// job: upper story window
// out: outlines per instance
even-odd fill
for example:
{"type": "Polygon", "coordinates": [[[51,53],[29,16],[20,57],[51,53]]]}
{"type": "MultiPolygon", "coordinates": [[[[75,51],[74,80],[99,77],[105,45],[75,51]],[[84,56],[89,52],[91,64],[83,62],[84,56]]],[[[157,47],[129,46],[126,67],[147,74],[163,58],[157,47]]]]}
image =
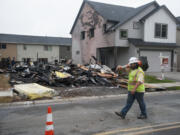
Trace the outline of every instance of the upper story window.
{"type": "Polygon", "coordinates": [[[155,26],[155,38],[167,38],[167,34],[168,26],[169,25],[165,24],[156,23],[155,26]]]}
{"type": "Polygon", "coordinates": [[[133,29],[140,29],[140,22],[133,22],[133,29]]]}
{"type": "Polygon", "coordinates": [[[127,39],[128,37],[128,30],[120,30],[120,39],[127,39]]]}
{"type": "Polygon", "coordinates": [[[7,44],[4,43],[0,44],[0,49],[6,49],[6,45],[7,44]]]}
{"type": "Polygon", "coordinates": [[[23,49],[26,50],[27,50],[27,46],[25,45],[23,45],[23,49]]]}
{"type": "Polygon", "coordinates": [[[71,47],[67,47],[67,51],[70,51],[71,49],[71,47]]]}
{"type": "Polygon", "coordinates": [[[44,45],[44,50],[47,51],[52,51],[52,46],[50,46],[44,45]]]}
{"type": "Polygon", "coordinates": [[[80,38],[82,39],[80,40],[84,40],[85,38],[85,31],[82,31],[81,34],[80,38]]]}
{"type": "Polygon", "coordinates": [[[107,24],[103,24],[103,33],[106,33],[107,29],[107,24]]]}
{"type": "Polygon", "coordinates": [[[92,28],[89,30],[89,34],[90,38],[94,37],[94,28],[92,28]]]}

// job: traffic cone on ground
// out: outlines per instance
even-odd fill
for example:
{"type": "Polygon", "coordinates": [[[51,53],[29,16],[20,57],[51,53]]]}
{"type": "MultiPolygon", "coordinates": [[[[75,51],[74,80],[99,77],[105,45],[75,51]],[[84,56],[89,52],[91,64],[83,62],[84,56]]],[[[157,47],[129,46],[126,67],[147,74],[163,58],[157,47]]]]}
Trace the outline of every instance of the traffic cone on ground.
{"type": "Polygon", "coordinates": [[[52,117],[52,111],[50,105],[48,108],[47,118],[46,123],[45,135],[54,135],[54,129],[52,117]]]}

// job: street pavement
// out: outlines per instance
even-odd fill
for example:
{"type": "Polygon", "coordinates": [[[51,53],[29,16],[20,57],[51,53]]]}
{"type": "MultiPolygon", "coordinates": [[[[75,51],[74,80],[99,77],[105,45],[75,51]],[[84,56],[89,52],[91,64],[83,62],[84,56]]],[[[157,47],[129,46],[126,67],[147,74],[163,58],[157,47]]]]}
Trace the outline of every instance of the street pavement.
{"type": "Polygon", "coordinates": [[[53,118],[55,135],[119,135],[123,134],[130,135],[165,135],[179,135],[180,129],[180,119],[179,115],[180,109],[180,91],[173,91],[169,92],[147,93],[145,96],[147,107],[148,115],[148,119],[142,120],[137,119],[137,115],[139,114],[139,107],[136,101],[133,106],[127,115],[125,120],[120,119],[119,117],[114,114],[114,111],[120,110],[124,105],[126,101],[126,95],[121,95],[97,98],[76,98],[76,100],[72,100],[70,99],[65,101],[61,100],[51,103],[32,104],[7,106],[1,106],[0,113],[0,135],[42,135],[45,131],[45,127],[47,107],[50,106],[52,107],[53,118]]]}

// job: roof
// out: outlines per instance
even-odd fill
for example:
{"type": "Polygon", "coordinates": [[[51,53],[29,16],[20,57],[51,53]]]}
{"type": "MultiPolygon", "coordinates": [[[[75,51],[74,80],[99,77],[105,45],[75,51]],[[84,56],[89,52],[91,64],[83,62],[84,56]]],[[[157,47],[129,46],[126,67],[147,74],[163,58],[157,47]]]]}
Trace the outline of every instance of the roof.
{"type": "Polygon", "coordinates": [[[7,34],[0,34],[0,43],[10,43],[25,44],[29,44],[44,45],[60,45],[71,46],[72,44],[72,39],[70,38],[55,37],[39,36],[31,36],[23,35],[7,34]]]}
{"type": "Polygon", "coordinates": [[[156,4],[154,5],[159,6],[156,1],[151,2],[142,6],[136,8],[123,6],[117,5],[108,4],[96,2],[85,0],[84,0],[79,11],[74,23],[70,32],[72,35],[72,32],[83,8],[85,3],[89,4],[95,11],[99,13],[102,17],[108,21],[114,21],[118,23],[113,29],[115,29],[126,22],[130,19],[138,14],[149,6],[153,4],[156,4]]]}
{"type": "Polygon", "coordinates": [[[140,13],[148,7],[154,4],[155,6],[159,7],[158,3],[155,1],[149,3],[134,9],[132,12],[126,13],[123,19],[121,20],[120,21],[117,25],[112,28],[114,30],[118,27],[122,25],[134,17],[140,13]]]}
{"type": "Polygon", "coordinates": [[[179,46],[175,43],[165,43],[151,42],[144,42],[142,39],[128,38],[128,41],[134,45],[137,46],[141,47],[139,46],[146,47],[166,47],[173,48],[180,47],[180,46],[179,46]]]}
{"type": "Polygon", "coordinates": [[[108,4],[96,2],[90,1],[86,1],[91,7],[103,17],[104,17],[104,19],[111,21],[115,21],[119,22],[120,20],[124,19],[127,13],[134,11],[135,8],[131,7],[129,7],[117,5],[108,4]]]}
{"type": "Polygon", "coordinates": [[[150,17],[155,13],[161,9],[164,9],[166,12],[167,10],[167,12],[174,20],[178,25],[179,21],[177,19],[169,10],[164,4],[163,6],[161,6],[155,9],[148,14],[139,20],[142,21],[143,21],[150,17]]]}

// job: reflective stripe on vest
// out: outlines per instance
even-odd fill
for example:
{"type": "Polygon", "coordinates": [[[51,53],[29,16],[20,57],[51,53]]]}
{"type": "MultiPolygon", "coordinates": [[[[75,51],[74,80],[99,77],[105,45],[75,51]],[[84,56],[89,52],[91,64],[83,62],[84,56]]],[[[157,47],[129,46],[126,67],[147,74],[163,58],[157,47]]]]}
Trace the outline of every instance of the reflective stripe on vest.
{"type": "MultiPolygon", "coordinates": [[[[130,72],[129,74],[128,89],[130,91],[133,89],[138,81],[137,82],[138,78],[137,80],[138,73],[141,73],[139,72],[143,73],[144,76],[144,74],[143,70],[139,67],[139,68],[130,72]]],[[[136,90],[138,92],[145,92],[145,90],[144,83],[143,83],[141,84],[140,84],[136,90]]]]}

